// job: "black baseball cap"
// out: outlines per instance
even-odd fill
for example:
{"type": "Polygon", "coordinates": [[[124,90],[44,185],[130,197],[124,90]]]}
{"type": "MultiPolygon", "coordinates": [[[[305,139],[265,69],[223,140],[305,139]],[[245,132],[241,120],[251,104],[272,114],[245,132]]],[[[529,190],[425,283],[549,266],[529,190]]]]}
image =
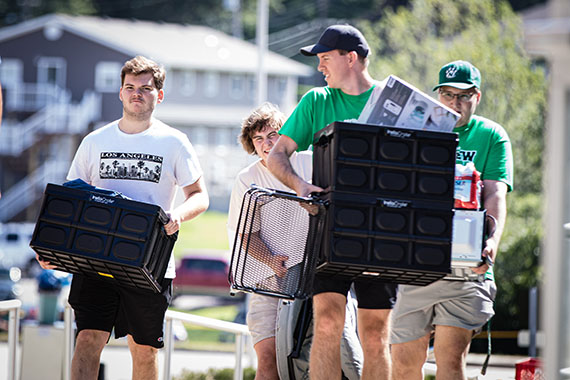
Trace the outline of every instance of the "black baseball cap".
{"type": "Polygon", "coordinates": [[[359,56],[367,57],[369,53],[369,47],[364,37],[360,31],[351,25],[332,25],[327,28],[320,37],[317,44],[306,46],[300,49],[300,52],[304,55],[309,56],[313,56],[317,54],[337,49],[349,51],[355,51],[359,56]]]}

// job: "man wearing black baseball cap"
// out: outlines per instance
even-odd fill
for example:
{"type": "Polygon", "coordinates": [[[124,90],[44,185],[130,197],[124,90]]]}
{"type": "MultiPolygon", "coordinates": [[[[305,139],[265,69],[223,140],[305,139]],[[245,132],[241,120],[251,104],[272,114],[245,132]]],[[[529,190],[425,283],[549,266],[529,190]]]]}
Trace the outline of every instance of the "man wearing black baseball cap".
{"type": "Polygon", "coordinates": [[[490,120],[473,114],[481,98],[481,75],[478,69],[468,61],[453,61],[443,66],[439,73],[439,82],[435,87],[440,101],[461,114],[453,131],[458,133],[459,143],[456,154],[456,163],[463,165],[472,162],[483,180],[482,202],[487,212],[496,219],[494,231],[486,238],[482,256],[486,258],[479,267],[473,268],[474,277],[466,282],[441,280],[424,287],[405,285],[399,286],[398,297],[393,316],[391,336],[394,379],[423,380],[422,370],[431,336],[434,332],[434,349],[437,365],[437,379],[466,379],[464,359],[468,353],[471,339],[494,314],[493,305],[496,289],[491,265],[495,260],[506,217],[506,194],[513,189],[513,162],[510,139],[502,126],[490,120]]]}
{"type": "Polygon", "coordinates": [[[337,49],[340,49],[348,51],[355,51],[360,56],[367,57],[369,53],[369,47],[362,33],[357,29],[349,25],[334,25],[327,28],[321,36],[317,44],[307,46],[300,49],[300,52],[304,55],[311,56],[337,49]]]}
{"type": "MultiPolygon", "coordinates": [[[[295,173],[288,158],[294,151],[308,149],[315,133],[335,121],[357,120],[374,88],[382,85],[372,79],[367,69],[370,50],[362,33],[351,25],[333,25],[326,29],[316,44],[301,48],[301,54],[319,57],[318,70],[324,74],[327,86],[312,89],[306,93],[280,131],[280,138],[268,156],[268,167],[273,174],[300,196],[307,196],[311,193],[324,190],[305,181],[295,173]]],[[[310,357],[310,379],[339,379],[341,375],[340,343],[344,324],[346,296],[352,284],[350,280],[333,279],[317,274],[314,281],[313,307],[314,313],[314,333],[310,357]]],[[[354,283],[358,304],[358,328],[364,355],[362,379],[389,379],[391,364],[388,339],[390,313],[396,298],[396,285],[356,281],[354,283]]]]}

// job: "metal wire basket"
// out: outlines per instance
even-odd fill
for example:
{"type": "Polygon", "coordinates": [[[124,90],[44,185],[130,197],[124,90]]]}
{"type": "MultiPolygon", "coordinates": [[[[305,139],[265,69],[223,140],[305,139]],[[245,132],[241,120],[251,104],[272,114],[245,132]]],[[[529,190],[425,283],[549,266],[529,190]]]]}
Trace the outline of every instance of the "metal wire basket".
{"type": "Polygon", "coordinates": [[[232,289],[289,299],[310,297],[312,290],[312,282],[317,261],[325,215],[325,203],[319,199],[299,197],[292,193],[252,186],[244,195],[234,242],[229,275],[229,279],[232,289]]]}

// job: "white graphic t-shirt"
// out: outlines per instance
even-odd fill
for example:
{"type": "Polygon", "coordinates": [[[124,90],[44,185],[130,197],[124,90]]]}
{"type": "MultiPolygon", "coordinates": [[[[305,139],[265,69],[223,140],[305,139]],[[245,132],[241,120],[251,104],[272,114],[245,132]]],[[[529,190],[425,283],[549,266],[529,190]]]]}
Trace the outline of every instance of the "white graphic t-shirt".
{"type": "MultiPolygon", "coordinates": [[[[134,200],[159,205],[164,211],[170,211],[173,207],[177,187],[184,187],[195,183],[203,174],[193,147],[185,134],[153,118],[152,125],[146,130],[137,134],[128,134],[120,131],[117,120],[87,135],[80,144],[66,179],[71,180],[79,178],[94,186],[115,190],[134,200]]],[[[175,278],[174,258],[171,256],[165,278],[175,278]]]]}

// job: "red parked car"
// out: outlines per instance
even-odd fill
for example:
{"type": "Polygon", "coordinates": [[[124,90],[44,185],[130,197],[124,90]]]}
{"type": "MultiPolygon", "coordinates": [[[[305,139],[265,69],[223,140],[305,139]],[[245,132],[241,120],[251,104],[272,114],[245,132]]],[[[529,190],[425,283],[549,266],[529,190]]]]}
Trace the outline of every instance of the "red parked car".
{"type": "Polygon", "coordinates": [[[174,297],[181,295],[201,295],[230,296],[230,286],[228,281],[229,265],[229,260],[223,257],[200,255],[186,255],[179,262],[176,269],[176,276],[173,282],[173,293],[174,297]]]}

